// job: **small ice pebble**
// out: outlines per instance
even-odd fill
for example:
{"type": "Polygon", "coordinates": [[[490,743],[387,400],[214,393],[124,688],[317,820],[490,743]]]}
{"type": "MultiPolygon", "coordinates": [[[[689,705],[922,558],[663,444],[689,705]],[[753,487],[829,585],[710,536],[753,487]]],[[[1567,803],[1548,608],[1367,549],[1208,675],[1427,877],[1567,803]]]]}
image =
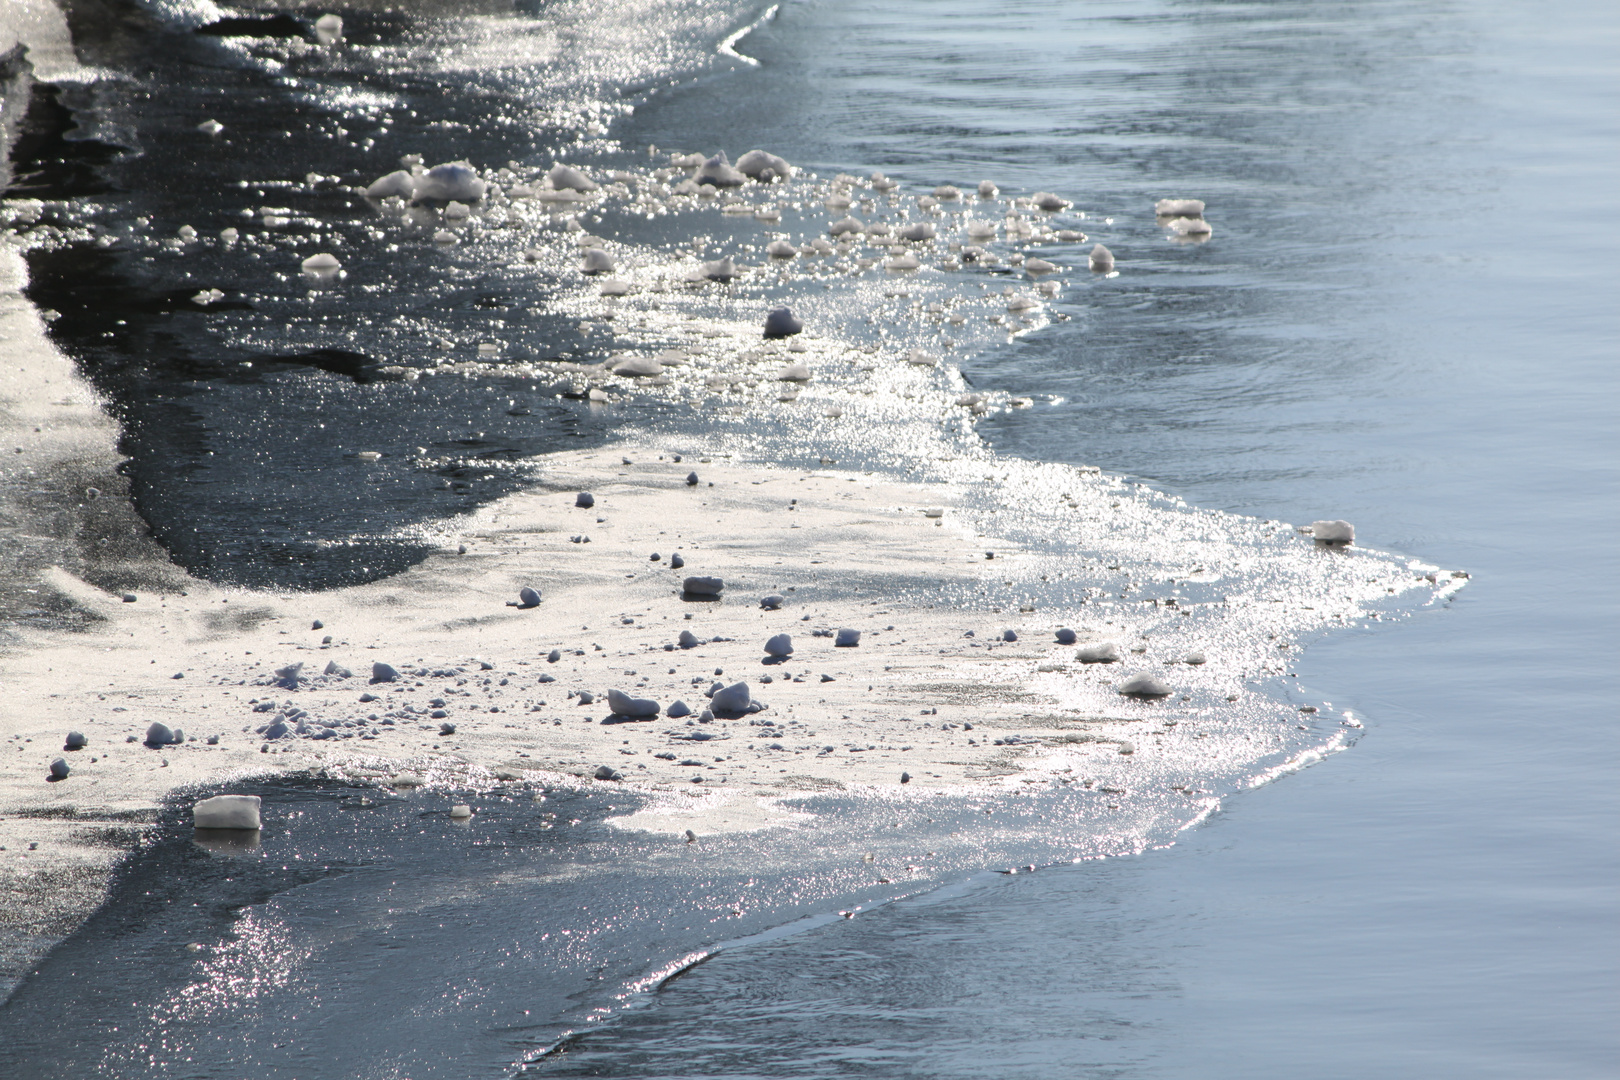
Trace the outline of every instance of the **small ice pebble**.
{"type": "Polygon", "coordinates": [[[1128,679],[1117,688],[1120,695],[1140,697],[1165,697],[1173,692],[1170,686],[1153,675],[1146,673],[1140,673],[1128,679]]]}
{"type": "Polygon", "coordinates": [[[323,15],[314,22],[314,29],[318,43],[326,47],[343,43],[343,21],[341,17],[335,14],[328,13],[323,15]]]}
{"type": "Polygon", "coordinates": [[[1157,200],[1155,204],[1155,212],[1157,216],[1166,217],[1201,217],[1205,209],[1205,204],[1202,200],[1190,199],[1165,198],[1157,200]]]}
{"type": "Polygon", "coordinates": [[[1311,533],[1316,540],[1332,543],[1343,543],[1347,544],[1354,541],[1355,531],[1353,525],[1347,521],[1340,519],[1332,520],[1314,521],[1310,527],[1311,533]]]}
{"type": "Polygon", "coordinates": [[[783,338],[799,334],[803,329],[804,323],[794,315],[790,309],[784,307],[773,310],[767,315],[764,325],[764,337],[769,338],[783,338]]]}

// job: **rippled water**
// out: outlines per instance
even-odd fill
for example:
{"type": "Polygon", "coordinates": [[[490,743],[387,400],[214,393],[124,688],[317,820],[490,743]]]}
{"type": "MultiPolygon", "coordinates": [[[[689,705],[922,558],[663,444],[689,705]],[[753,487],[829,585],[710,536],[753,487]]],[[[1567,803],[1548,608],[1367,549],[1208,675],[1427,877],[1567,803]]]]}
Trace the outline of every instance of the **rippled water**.
{"type": "MultiPolygon", "coordinates": [[[[1326,637],[1272,694],[1327,699],[1369,725],[1352,751],[1238,799],[1171,849],[1138,854],[1140,832],[1091,828],[1059,794],[921,812],[890,839],[883,806],[814,803],[850,823],[837,836],[746,837],[694,851],[631,840],[601,825],[606,804],[554,792],[555,807],[490,794],[471,833],[448,824],[434,792],[365,806],[333,786],[265,789],[306,824],[251,855],[209,856],[173,829],[131,862],[112,904],[0,1009],[8,1071],[129,1075],[492,1075],[578,1031],[532,1069],[566,1075],[840,1076],[1603,1075],[1617,1056],[1612,1034],[1614,744],[1600,684],[1616,560],[1601,540],[1614,527],[1615,275],[1599,214],[1616,178],[1612,13],[1571,3],[1544,17],[1491,4],[893,4],[788,3],[735,43],[745,60],[713,62],[714,46],[766,9],[568,5],[455,19],[346,12],[358,57],[338,62],[279,44],[136,38],[152,74],[79,103],[113,142],[132,115],[142,150],[73,222],[120,235],[127,248],[42,247],[32,256],[36,301],[66,313],[53,329],[124,419],[135,504],[185,566],[221,578],[316,586],[378,575],[417,557],[427,523],[521,485],[528,454],[631,430],[796,464],[821,456],[922,476],[964,466],[906,460],[915,453],[979,460],[952,398],[971,385],[999,406],[976,426],[999,454],[1126,472],[1199,506],[1289,521],[1346,516],[1367,543],[1476,574],[1448,611],[1326,637]],[[1076,201],[1073,223],[1116,252],[1119,277],[1092,278],[1076,245],[1045,249],[1065,266],[1061,295],[1015,335],[987,321],[1002,275],[811,275],[673,295],[627,322],[556,258],[520,264],[522,248],[561,226],[540,212],[442,251],[358,201],[272,180],[311,171],[367,179],[398,153],[647,170],[646,144],[689,150],[765,146],[821,174],[889,172],[908,195],[991,177],[1009,194],[1052,189],[1076,201]],[[571,374],[540,380],[510,362],[598,358],[629,344],[707,346],[678,328],[746,322],[786,298],[851,351],[837,383],[785,408],[771,389],[681,379],[592,409],[571,374]],[[342,288],[308,291],[282,241],[252,249],[286,281],[203,247],[179,260],[160,244],[176,227],[268,205],[293,209],[297,235],[345,243],[342,288]],[[320,346],[427,368],[446,357],[466,362],[493,336],[508,368],[404,384],[357,381],[320,346]],[[1150,210],[1166,194],[1208,199],[1209,243],[1173,244],[1150,210]],[[865,848],[907,870],[910,900],[883,908],[846,857],[865,848]],[[938,349],[962,371],[858,371],[871,347],[938,349]],[[785,924],[804,931],[727,949],[652,993],[621,994],[696,952],[785,924]],[[200,154],[194,118],[204,110],[227,124],[226,150],[200,154]],[[975,316],[955,332],[917,310],[934,299],[975,316]],[[1105,853],[1125,856],[1003,877],[981,873],[1105,853]],[[184,301],[206,279],[232,300],[207,314],[184,301]],[[341,460],[362,443],[388,453],[377,472],[341,460]],[[203,999],[247,986],[260,994],[243,1007],[203,999]],[[830,428],[820,410],[836,398],[850,421],[830,428]],[[77,1007],[91,971],[97,1021],[77,1007]]],[[[686,241],[701,231],[704,259],[758,245],[763,228],[705,210],[646,219],[612,209],[585,223],[649,281],[695,264],[686,241]]],[[[1056,521],[1035,513],[1019,525],[1064,551],[1056,521]]],[[[806,197],[783,225],[831,217],[806,197]]],[[[715,369],[744,380],[779,357],[715,369]]]]}

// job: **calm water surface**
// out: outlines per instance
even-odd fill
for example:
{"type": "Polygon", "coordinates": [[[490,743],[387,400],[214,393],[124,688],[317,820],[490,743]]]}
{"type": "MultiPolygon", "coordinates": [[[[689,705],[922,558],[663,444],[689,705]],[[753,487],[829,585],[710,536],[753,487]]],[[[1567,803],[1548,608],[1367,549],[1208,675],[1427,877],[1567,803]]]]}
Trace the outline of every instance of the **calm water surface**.
{"type": "Polygon", "coordinates": [[[1315,645],[1300,672],[1308,686],[1368,719],[1369,734],[1350,752],[1242,798],[1170,851],[1055,870],[913,905],[709,962],[659,994],[657,1003],[571,1052],[562,1075],[1249,1076],[1607,1076],[1616,1068],[1617,856],[1611,636],[1617,563],[1610,536],[1620,516],[1615,362],[1620,335],[1613,242],[1592,214],[1620,184],[1620,79],[1611,55],[1620,21],[1598,5],[1388,4],[1011,5],[990,18],[966,5],[902,13],[880,4],[787,8],[783,23],[824,15],[799,49],[809,133],[900,174],[941,168],[1086,194],[1132,225],[1100,234],[1123,260],[1119,287],[1063,324],[966,368],[975,380],[1064,399],[983,429],[1005,451],[1135,472],[1197,503],[1301,520],[1333,511],[1396,548],[1472,569],[1476,580],[1447,612],[1315,645]],[[1206,197],[1215,238],[1196,250],[1175,249],[1140,224],[1138,206],[1167,193],[1206,197]]]}

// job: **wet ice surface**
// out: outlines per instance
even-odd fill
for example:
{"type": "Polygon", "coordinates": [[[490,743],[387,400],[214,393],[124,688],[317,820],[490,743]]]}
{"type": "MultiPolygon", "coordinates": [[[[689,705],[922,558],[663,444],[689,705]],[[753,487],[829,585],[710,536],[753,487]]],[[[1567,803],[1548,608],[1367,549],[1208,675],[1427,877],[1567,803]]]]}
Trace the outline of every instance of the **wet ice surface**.
{"type": "Polygon", "coordinates": [[[783,925],[801,931],[983,871],[1028,872],[1036,865],[1136,850],[1130,817],[1109,809],[1124,793],[1040,787],[1013,797],[819,797],[797,802],[800,813],[788,828],[685,840],[625,833],[604,823],[635,800],[627,793],[550,791],[524,785],[383,792],[367,785],[290,781],[232,786],[264,797],[265,831],[259,841],[192,833],[187,799],[121,868],[106,906],[47,959],[5,1006],[7,1075],[92,1075],[417,1076],[491,1075],[544,1054],[564,1033],[581,1031],[639,1003],[669,975],[727,943],[783,925]],[[451,805],[465,800],[475,812],[470,822],[450,818],[451,805]]]}

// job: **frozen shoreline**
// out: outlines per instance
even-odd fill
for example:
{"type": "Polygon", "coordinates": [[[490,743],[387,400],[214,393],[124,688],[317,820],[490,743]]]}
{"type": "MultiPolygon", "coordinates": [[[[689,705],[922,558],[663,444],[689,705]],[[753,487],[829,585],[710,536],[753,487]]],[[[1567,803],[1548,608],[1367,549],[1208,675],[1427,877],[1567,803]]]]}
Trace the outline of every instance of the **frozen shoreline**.
{"type": "MultiPolygon", "coordinates": [[[[162,559],[113,478],[97,504],[127,517],[120,557],[86,560],[80,531],[61,540],[60,562],[30,582],[76,618],[19,630],[20,646],[0,659],[0,683],[12,707],[0,723],[0,877],[6,885],[0,979],[10,982],[103,901],[109,872],[169,797],[250,777],[296,773],[454,793],[506,784],[625,786],[639,797],[616,826],[678,836],[792,823],[794,797],[840,789],[898,799],[1062,785],[1098,792],[1107,832],[1139,841],[1205,816],[1224,792],[1343,742],[1342,719],[1322,712],[1304,724],[1296,705],[1250,685],[1282,672],[1277,652],[1413,591],[1440,593],[1461,583],[1427,582],[1402,560],[1363,549],[1327,553],[1282,525],[1199,511],[1088,470],[979,456],[931,461],[932,483],[910,483],[833,469],[799,470],[675,452],[645,440],[539,458],[529,488],[422,533],[440,552],[394,578],[326,592],[283,594],[223,588],[190,577],[162,559]],[[764,712],[706,723],[688,717],[605,724],[609,689],[702,710],[710,683],[748,681],[764,712]],[[1166,679],[1174,693],[1161,701],[1124,698],[1116,688],[1138,671],[1166,679]],[[727,585],[718,602],[682,597],[685,575],[718,575],[727,585]],[[187,742],[153,750],[140,741],[153,721],[184,730],[187,742]],[[1077,647],[1105,640],[1118,645],[1121,663],[1082,664],[1077,647]],[[281,717],[308,735],[266,741],[257,730],[281,717]],[[766,639],[792,634],[792,657],[767,663],[766,639]],[[397,667],[400,681],[370,684],[373,661],[397,667]],[[74,729],[89,737],[85,749],[64,754],[61,740],[74,729]],[[535,608],[512,607],[525,585],[543,594],[535,608]],[[73,770],[65,781],[44,780],[57,755],[73,770]],[[858,647],[837,648],[832,632],[861,630],[858,647]],[[274,673],[301,661],[296,688],[274,673]],[[1053,631],[1068,626],[1078,641],[1059,645],[1053,631]],[[759,605],[769,593],[786,598],[777,611],[759,605]],[[329,661],[355,674],[321,675],[329,661]],[[683,629],[702,643],[677,647],[683,629]],[[604,765],[624,779],[594,779],[604,765]]],[[[24,450],[4,476],[8,501],[73,460],[116,478],[118,431],[18,293],[22,264],[11,254],[4,333],[29,354],[5,382],[4,428],[24,450]]]]}
{"type": "Polygon", "coordinates": [[[837,789],[901,798],[1068,783],[1114,794],[1115,827],[1146,835],[1160,819],[1195,820],[1217,803],[1216,786],[1290,750],[1295,708],[1245,689],[1255,650],[1222,650],[1222,623],[1243,617],[1224,605],[1186,616],[1153,605],[1137,617],[970,610],[914,599],[919,581],[940,589],[1035,577],[1044,560],[965,526],[954,508],[935,520],[922,509],[955,503],[962,491],[854,476],[666,459],[623,446],[551,458],[545,484],[492,505],[445,539],[445,552],[392,579],[331,592],[280,596],[219,588],[200,581],[125,603],[58,570],[49,583],[102,620],[86,632],[59,632],[4,659],[0,678],[13,705],[0,737],[11,749],[0,785],[0,841],[7,849],[7,886],[51,918],[27,937],[43,948],[96,906],[120,848],[105,833],[151,821],[165,798],[251,776],[296,772],[455,793],[501,784],[627,786],[645,798],[618,826],[671,834],[768,827],[792,821],[791,797],[837,789]],[[765,712],[704,724],[690,718],[610,723],[603,697],[611,688],[701,710],[710,682],[748,681],[765,712]],[[1081,642],[1116,639],[1129,648],[1125,664],[1081,664],[1051,631],[1071,621],[1081,642]],[[1136,701],[1115,690],[1136,669],[1164,672],[1177,689],[1169,700],[1136,701]],[[70,729],[89,736],[67,780],[47,785],[44,770],[70,729]],[[287,723],[337,723],[332,737],[265,739],[254,730],[298,709],[287,723]],[[1205,664],[1174,664],[1186,646],[1163,622],[1194,624],[1215,643],[1205,664]],[[679,581],[688,573],[715,574],[727,581],[721,601],[683,599],[679,581]],[[274,672],[296,662],[316,674],[331,660],[356,673],[278,685],[274,672]],[[186,744],[153,749],[139,741],[154,720],[185,730],[186,744]],[[791,633],[796,651],[784,663],[766,663],[765,639],[791,633]],[[543,603],[529,610],[508,606],[525,584],[541,589],[543,603]],[[861,629],[859,646],[839,649],[822,630],[861,629]],[[374,660],[399,668],[399,682],[368,682],[374,660]],[[666,650],[688,629],[705,643],[666,650]],[[577,490],[595,492],[594,509],[574,506],[577,490]],[[770,592],[788,598],[779,611],[759,606],[770,592]],[[602,765],[620,771],[622,782],[593,779],[602,765]],[[1255,733],[1256,708],[1278,734],[1255,733]],[[1000,627],[1015,628],[1019,641],[998,641],[1000,627]]]}

